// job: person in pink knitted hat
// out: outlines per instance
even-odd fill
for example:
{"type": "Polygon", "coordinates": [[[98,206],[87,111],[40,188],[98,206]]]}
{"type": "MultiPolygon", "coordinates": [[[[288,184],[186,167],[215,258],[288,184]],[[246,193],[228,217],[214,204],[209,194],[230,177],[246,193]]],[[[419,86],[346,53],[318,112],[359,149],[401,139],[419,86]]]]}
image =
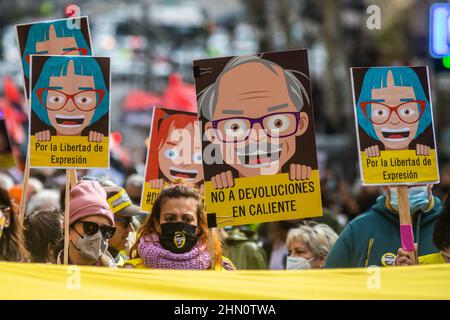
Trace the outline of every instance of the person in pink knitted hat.
{"type": "MultiPolygon", "coordinates": [[[[114,260],[107,251],[108,241],[115,233],[114,220],[113,214],[107,202],[107,196],[105,191],[97,181],[80,181],[70,190],[69,215],[69,222],[70,226],[69,237],[69,263],[79,265],[90,265],[115,267],[114,260]]],[[[63,258],[63,251],[59,251],[57,262],[62,264],[63,258]]]]}
{"type": "Polygon", "coordinates": [[[187,185],[177,184],[176,185],[163,189],[154,203],[152,211],[138,231],[137,240],[130,253],[132,259],[127,261],[125,267],[167,269],[204,270],[211,269],[213,261],[215,262],[214,270],[235,270],[233,263],[222,255],[222,248],[216,232],[213,236],[213,244],[214,260],[211,258],[208,237],[209,232],[204,211],[201,197],[197,190],[187,185]]]}

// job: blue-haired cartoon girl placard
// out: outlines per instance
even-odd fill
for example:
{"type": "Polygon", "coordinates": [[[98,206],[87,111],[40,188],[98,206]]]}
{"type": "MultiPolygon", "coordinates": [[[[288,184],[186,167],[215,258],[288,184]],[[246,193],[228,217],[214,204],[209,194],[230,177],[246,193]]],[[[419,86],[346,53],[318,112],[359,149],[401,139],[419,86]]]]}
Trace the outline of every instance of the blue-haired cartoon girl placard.
{"type": "Polygon", "coordinates": [[[21,59],[22,68],[24,79],[25,90],[27,98],[29,97],[30,58],[32,54],[51,55],[92,55],[89,26],[87,17],[64,19],[34,23],[17,25],[16,27],[21,59]]]}
{"type": "Polygon", "coordinates": [[[102,57],[72,56],[39,56],[33,55],[31,60],[30,139],[30,167],[86,168],[105,168],[109,166],[108,138],[109,134],[110,76],[110,58],[102,57]]]}
{"type": "Polygon", "coordinates": [[[355,118],[358,139],[361,176],[364,184],[389,185],[435,183],[439,181],[436,147],[434,131],[432,107],[429,86],[428,67],[415,67],[398,66],[390,67],[351,68],[354,96],[355,118]]]}

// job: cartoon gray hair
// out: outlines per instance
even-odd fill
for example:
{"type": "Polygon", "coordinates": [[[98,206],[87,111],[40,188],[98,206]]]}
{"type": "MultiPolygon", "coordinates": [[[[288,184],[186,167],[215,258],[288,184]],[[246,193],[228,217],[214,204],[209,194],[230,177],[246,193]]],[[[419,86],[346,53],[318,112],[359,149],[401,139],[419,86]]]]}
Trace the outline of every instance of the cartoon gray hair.
{"type": "Polygon", "coordinates": [[[309,105],[309,98],[306,90],[304,87],[294,74],[297,73],[308,79],[307,75],[295,70],[287,70],[273,62],[262,58],[262,56],[250,55],[245,56],[238,56],[231,59],[224,68],[217,78],[215,82],[207,87],[198,94],[198,101],[200,108],[200,115],[211,121],[213,117],[216,107],[220,81],[223,75],[234,68],[243,64],[250,63],[259,63],[266,67],[273,72],[276,73],[275,68],[282,68],[285,77],[289,95],[297,110],[297,111],[301,111],[304,105],[304,99],[309,105]]]}

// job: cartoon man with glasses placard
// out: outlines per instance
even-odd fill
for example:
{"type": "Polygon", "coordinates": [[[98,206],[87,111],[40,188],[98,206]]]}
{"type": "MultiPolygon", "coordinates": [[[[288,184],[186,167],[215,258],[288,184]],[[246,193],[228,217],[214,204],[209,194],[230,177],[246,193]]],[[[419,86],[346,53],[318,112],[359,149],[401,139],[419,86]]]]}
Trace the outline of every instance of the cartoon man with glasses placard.
{"type": "MultiPolygon", "coordinates": [[[[310,103],[307,91],[292,71],[283,68],[274,62],[255,56],[232,57],[214,83],[205,88],[198,96],[200,114],[209,121],[205,124],[204,131],[207,138],[212,144],[220,145],[223,161],[238,172],[239,177],[250,177],[282,173],[282,168],[295,155],[297,146],[296,138],[304,134],[308,128],[310,120],[307,113],[302,111],[303,107],[310,103]]],[[[311,175],[311,167],[300,164],[292,163],[288,166],[290,180],[300,180],[309,179],[311,175]]],[[[229,170],[218,174],[210,180],[215,188],[233,187],[234,183],[233,171],[229,170]]]]}
{"type": "MultiPolygon", "coordinates": [[[[370,68],[365,75],[357,105],[357,117],[359,126],[373,139],[382,143],[385,150],[402,150],[415,149],[417,155],[430,155],[430,146],[419,144],[411,145],[413,141],[425,131],[431,124],[431,113],[430,104],[425,94],[419,79],[415,71],[408,67],[387,67],[385,68],[370,68]]],[[[380,156],[380,148],[378,144],[365,148],[366,156],[371,157],[380,156]]]]}

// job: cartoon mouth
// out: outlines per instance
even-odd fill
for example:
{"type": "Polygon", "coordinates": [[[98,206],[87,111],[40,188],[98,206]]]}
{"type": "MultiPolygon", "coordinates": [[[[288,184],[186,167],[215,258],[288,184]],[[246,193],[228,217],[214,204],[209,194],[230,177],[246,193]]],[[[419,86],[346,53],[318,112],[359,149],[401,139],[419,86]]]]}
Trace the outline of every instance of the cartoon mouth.
{"type": "Polygon", "coordinates": [[[410,128],[392,129],[386,128],[382,128],[381,131],[383,135],[384,138],[389,141],[396,141],[396,142],[409,140],[408,139],[408,138],[410,134],[410,128]]]}
{"type": "Polygon", "coordinates": [[[170,175],[176,178],[182,178],[189,181],[190,180],[194,180],[198,174],[199,173],[198,170],[193,169],[191,170],[178,168],[176,167],[171,167],[169,168],[170,172],[170,175]]]}
{"type": "Polygon", "coordinates": [[[250,153],[241,153],[237,152],[238,158],[240,163],[244,165],[244,167],[251,168],[258,168],[271,166],[279,162],[281,152],[281,148],[277,150],[267,151],[260,150],[250,153]]]}
{"type": "Polygon", "coordinates": [[[85,115],[79,115],[73,116],[63,115],[57,114],[56,116],[55,114],[55,119],[58,125],[62,127],[66,127],[71,128],[83,126],[82,125],[85,119],[85,115]]]}

